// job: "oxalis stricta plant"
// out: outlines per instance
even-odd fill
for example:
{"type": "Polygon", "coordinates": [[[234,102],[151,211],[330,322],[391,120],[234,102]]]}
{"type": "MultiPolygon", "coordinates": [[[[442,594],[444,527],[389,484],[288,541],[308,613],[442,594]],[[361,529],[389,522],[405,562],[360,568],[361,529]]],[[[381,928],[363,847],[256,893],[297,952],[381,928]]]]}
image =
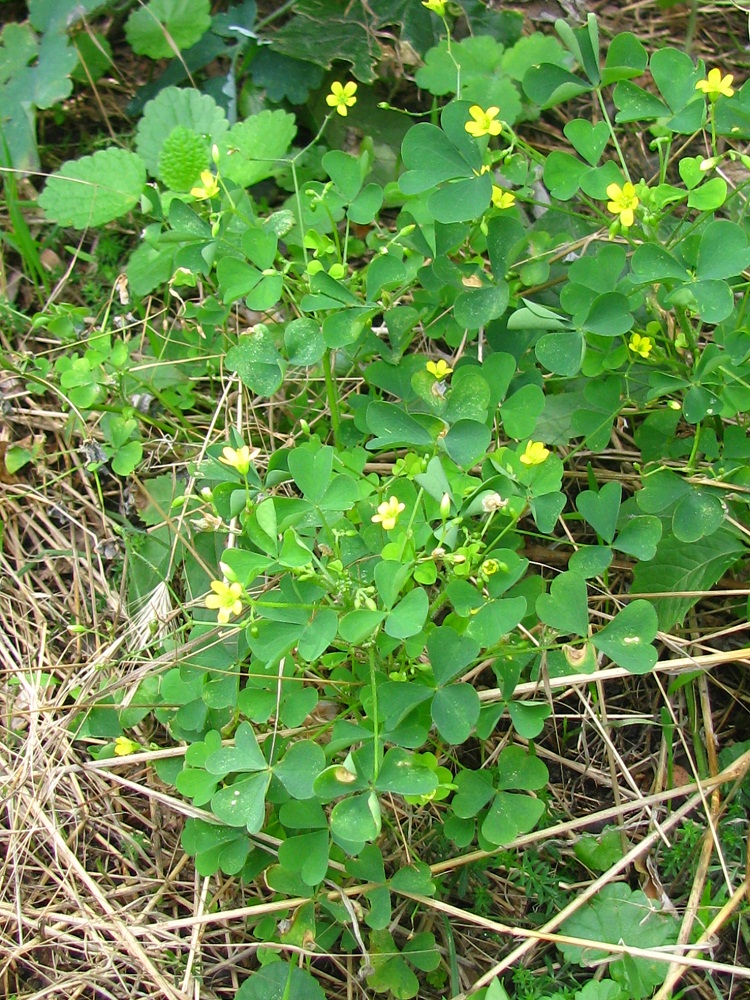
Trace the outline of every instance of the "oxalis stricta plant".
{"type": "MultiPolygon", "coordinates": [[[[426,977],[439,976],[442,960],[431,929],[396,943],[391,931],[392,892],[431,897],[442,887],[412,843],[408,865],[394,866],[386,846],[404,842],[406,825],[433,822],[457,850],[497,851],[533,829],[545,815],[548,770],[534,748],[552,708],[541,694],[546,680],[613,667],[645,675],[658,661],[657,636],[676,626],[698,598],[744,557],[747,528],[750,380],[744,183],[728,182],[728,165],[750,166],[732,144],[750,137],[750,89],[668,47],[649,55],[634,34],[616,35],[601,62],[596,19],[577,29],[558,23],[561,42],[539,38],[496,73],[491,38],[452,43],[450,4],[429,0],[447,35],[426,57],[419,84],[445,100],[438,113],[408,128],[401,149],[402,172],[388,185],[371,178],[374,157],[366,141],[357,155],[330,149],[320,157],[321,177],[304,176],[304,151],[289,151],[297,129],[291,114],[270,110],[232,126],[208,97],[170,87],[146,107],[133,151],[106,150],[62,168],[41,197],[50,219],[81,228],[138,209],[147,223],[128,270],[133,295],[143,296],[166,282],[185,296],[182,318],[206,328],[226,367],[256,398],[278,398],[289,444],[263,455],[240,421],[191,466],[191,488],[156,482],[150,524],[165,501],[172,517],[143,537],[132,532],[129,585],[137,596],[166,581],[184,604],[186,646],[172,667],[143,681],[131,704],[157,705],[154,716],[186,753],[159,773],[203,813],[187,821],[182,841],[200,873],[256,878],[297,907],[289,927],[259,919],[253,933],[295,947],[357,949],[370,988],[415,997],[426,977]],[[573,100],[593,112],[564,126],[570,148],[543,155],[515,127],[521,117],[573,100]],[[607,475],[611,440],[630,427],[638,453],[628,483],[607,475]],[[251,189],[284,169],[292,190],[284,204],[262,212],[251,189]],[[635,130],[648,137],[651,162],[636,171],[628,165],[635,130]],[[554,572],[531,561],[532,544],[562,552],[554,572]],[[352,881],[368,885],[356,913],[341,890],[352,881]],[[233,319],[240,307],[265,319],[238,333],[233,319]],[[539,681],[537,698],[514,696],[521,681],[539,681]],[[625,565],[623,591],[613,594],[615,558],[625,565]]],[[[640,893],[612,884],[564,927],[570,937],[652,947],[675,940],[676,924],[640,893]]],[[[661,963],[622,956],[581,997],[614,1000],[650,995],[665,973],[661,963]]],[[[259,974],[294,997],[313,996],[308,973],[275,960],[259,974]]],[[[313,144],[323,143],[329,118],[355,116],[359,90],[353,81],[336,81],[326,99],[330,112],[313,144]]],[[[130,731],[148,711],[112,706],[112,715],[130,731]]],[[[135,744],[124,733],[109,752],[127,754],[135,744]]],[[[565,958],[585,966],[585,948],[568,946],[565,958]]],[[[505,990],[495,982],[486,996],[500,1000],[505,990]]],[[[80,734],[98,735],[87,719],[80,734]]]]}

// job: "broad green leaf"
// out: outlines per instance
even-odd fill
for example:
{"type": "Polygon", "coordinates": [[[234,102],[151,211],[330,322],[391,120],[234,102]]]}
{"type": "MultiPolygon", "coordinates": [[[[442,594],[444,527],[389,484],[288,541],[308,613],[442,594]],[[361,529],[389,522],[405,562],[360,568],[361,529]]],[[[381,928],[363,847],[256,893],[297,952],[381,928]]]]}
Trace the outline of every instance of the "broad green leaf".
{"type": "Polygon", "coordinates": [[[519,835],[533,829],[545,811],[545,805],[543,800],[527,796],[500,791],[496,793],[489,811],[482,824],[481,831],[484,838],[492,844],[499,845],[511,842],[519,835]]]}
{"type": "Polygon", "coordinates": [[[570,376],[577,374],[581,367],[586,348],[583,336],[580,331],[562,331],[547,334],[542,336],[535,345],[535,353],[538,361],[549,371],[555,374],[570,376]]]}
{"type": "Polygon", "coordinates": [[[284,333],[284,342],[289,364],[303,367],[307,367],[317,364],[322,358],[325,353],[325,343],[323,339],[320,324],[311,318],[302,318],[293,320],[287,324],[284,333]]]}
{"type": "Polygon", "coordinates": [[[235,1000],[325,1000],[324,990],[310,972],[283,960],[278,960],[265,965],[245,979],[235,994],[235,1000]]]}
{"type": "Polygon", "coordinates": [[[220,145],[228,129],[228,122],[224,112],[211,97],[196,90],[167,87],[159,92],[158,96],[147,103],[136,133],[136,151],[143,160],[149,173],[158,177],[160,153],[165,141],[175,127],[182,126],[205,138],[209,147],[215,143],[220,145]]]}
{"type": "Polygon", "coordinates": [[[265,797],[271,777],[270,772],[266,771],[240,779],[216,792],[211,800],[211,810],[221,822],[234,827],[245,827],[249,833],[259,833],[265,818],[265,797]]]}
{"type": "Polygon", "coordinates": [[[460,420],[452,426],[444,438],[439,440],[450,457],[460,468],[469,469],[484,458],[491,441],[491,431],[487,426],[474,420],[460,420]]]}
{"type": "Polygon", "coordinates": [[[476,690],[469,684],[460,683],[449,685],[437,691],[433,699],[431,708],[432,718],[441,737],[451,745],[459,745],[467,740],[479,717],[480,703],[476,690]]]}
{"type": "Polygon", "coordinates": [[[155,60],[171,58],[179,52],[194,45],[209,28],[211,21],[209,0],[150,0],[147,4],[138,8],[131,13],[125,25],[127,40],[135,52],[155,60]]]}
{"type": "Polygon", "coordinates": [[[526,749],[516,745],[512,745],[505,748],[499,756],[496,771],[496,779],[498,787],[505,790],[523,790],[528,791],[542,789],[549,780],[549,774],[546,766],[541,760],[526,749]]]}
{"type": "Polygon", "coordinates": [[[532,66],[523,78],[523,89],[529,99],[543,109],[551,107],[576,97],[593,89],[589,82],[561,67],[547,63],[540,65],[532,66]]]}
{"type": "Polygon", "coordinates": [[[274,175],[279,160],[287,154],[297,130],[294,116],[282,110],[265,110],[233,125],[220,145],[219,169],[222,176],[246,188],[274,175]]]}
{"type": "Polygon", "coordinates": [[[536,601],[536,610],[542,622],[561,633],[585,637],[588,633],[589,624],[586,580],[574,573],[569,571],[560,574],[553,580],[548,594],[541,594],[536,601]]]}
{"type": "Polygon", "coordinates": [[[651,74],[660,92],[673,112],[680,112],[690,103],[695,101],[699,107],[705,108],[704,96],[698,94],[695,85],[704,75],[701,65],[696,66],[693,60],[686,52],[670,47],[663,47],[655,51],[651,56],[650,65],[651,74]]]}
{"type": "Polygon", "coordinates": [[[626,606],[600,631],[595,634],[592,639],[594,646],[606,655],[614,662],[633,673],[640,674],[645,673],[652,669],[657,659],[656,649],[651,644],[655,638],[658,630],[658,622],[656,612],[652,604],[645,600],[636,600],[626,606]]]}
{"type": "Polygon", "coordinates": [[[740,226],[727,220],[717,219],[710,223],[702,233],[699,246],[696,272],[699,279],[719,279],[731,277],[739,274],[750,265],[750,250],[745,233],[740,226]]]}
{"type": "Polygon", "coordinates": [[[715,211],[723,205],[727,198],[728,190],[726,182],[720,177],[714,177],[689,192],[688,199],[688,207],[701,211],[711,212],[715,211]]]}
{"type": "Polygon", "coordinates": [[[368,450],[403,445],[415,447],[432,447],[434,438],[427,426],[435,424],[431,417],[425,426],[425,421],[406,413],[403,408],[389,402],[373,401],[367,406],[366,417],[368,429],[377,436],[366,444],[368,450]]]}
{"type": "Polygon", "coordinates": [[[405,639],[419,633],[423,628],[429,608],[429,601],[426,591],[421,588],[417,587],[406,595],[394,608],[386,618],[384,628],[385,632],[394,638],[405,639]]]}
{"type": "Polygon", "coordinates": [[[618,110],[615,119],[618,123],[670,117],[670,108],[656,96],[629,81],[622,81],[617,84],[613,93],[613,100],[618,110]]]}
{"type": "Polygon", "coordinates": [[[300,875],[305,883],[310,887],[318,885],[325,877],[328,869],[329,853],[329,841],[327,829],[291,837],[280,844],[278,853],[279,863],[284,867],[300,875]]]}
{"type": "Polygon", "coordinates": [[[576,497],[576,505],[580,513],[597,533],[605,542],[610,543],[614,537],[618,519],[622,494],[622,489],[619,483],[613,481],[604,485],[598,493],[591,491],[584,491],[576,497]]]}
{"type": "Polygon", "coordinates": [[[710,535],[722,525],[725,517],[724,506],[720,497],[716,493],[706,490],[694,489],[677,502],[672,521],[672,531],[677,539],[686,543],[692,543],[710,535]]]}
{"type": "Polygon", "coordinates": [[[238,373],[243,383],[258,395],[269,397],[282,385],[286,363],[277,350],[274,337],[269,329],[264,324],[257,324],[253,331],[242,336],[237,344],[228,351],[225,360],[227,368],[238,373]]]}
{"type": "Polygon", "coordinates": [[[629,959],[636,965],[640,981],[638,992],[631,991],[627,970],[626,956],[617,957],[593,945],[597,941],[622,944],[633,947],[654,948],[675,943],[679,926],[676,918],[659,910],[658,904],[651,900],[640,890],[632,890],[627,884],[620,882],[606,885],[590,900],[563,922],[560,929],[563,934],[592,941],[590,948],[564,944],[559,948],[567,960],[584,966],[607,958],[609,973],[630,995],[648,996],[665,978],[668,968],[667,963],[638,958],[629,959]]]}
{"type": "Polygon", "coordinates": [[[314,791],[314,783],[319,774],[323,772],[325,765],[325,755],[323,749],[315,743],[309,740],[304,740],[293,744],[288,748],[282,759],[273,769],[275,775],[282,783],[293,798],[302,800],[312,798],[314,791]]]}
{"type": "Polygon", "coordinates": [[[500,414],[504,430],[508,437],[515,439],[523,439],[532,435],[537,421],[543,410],[545,400],[543,391],[539,386],[532,384],[523,386],[506,399],[500,408],[500,414]]]}
{"type": "Polygon", "coordinates": [[[525,739],[535,739],[542,732],[546,719],[550,716],[552,709],[550,705],[525,701],[512,701],[508,703],[508,712],[516,732],[525,739]]]}
{"type": "MultiPolygon", "coordinates": [[[[484,326],[504,313],[509,301],[509,287],[503,280],[494,285],[488,285],[482,288],[461,293],[457,298],[454,305],[454,316],[457,323],[469,330],[474,330],[484,326]]],[[[452,192],[455,187],[448,187],[447,191],[452,192]]]]}
{"type": "Polygon", "coordinates": [[[123,149],[110,148],[76,160],[66,162],[57,172],[50,176],[39,199],[39,203],[51,221],[78,229],[96,228],[125,214],[136,206],[146,183],[145,169],[140,156],[123,149]]]}
{"type": "Polygon", "coordinates": [[[554,150],[548,156],[544,166],[543,179],[552,197],[566,202],[575,195],[579,189],[582,178],[589,168],[585,163],[568,153],[563,151],[554,150]]]}
{"type": "Polygon", "coordinates": [[[305,498],[316,504],[321,500],[331,480],[332,474],[334,451],[332,447],[312,444],[303,444],[289,452],[287,460],[289,470],[295,482],[305,498]]]}
{"type": "Polygon", "coordinates": [[[402,158],[407,171],[399,177],[399,185],[404,194],[411,195],[426,191],[443,182],[460,177],[471,177],[473,173],[471,166],[456,148],[442,129],[428,123],[419,123],[408,130],[402,145],[402,158]]]}
{"type": "Polygon", "coordinates": [[[613,548],[645,561],[653,558],[662,533],[662,523],[657,517],[645,515],[630,517],[626,522],[613,542],[613,548]]]}
{"type": "Polygon", "coordinates": [[[439,626],[428,637],[426,647],[435,680],[438,686],[447,684],[466,670],[479,654],[479,647],[475,641],[460,635],[453,629],[447,626],[439,626]]]}
{"type": "Polygon", "coordinates": [[[607,546],[593,545],[580,547],[571,557],[568,568],[572,571],[588,579],[597,577],[604,573],[611,563],[613,558],[612,548],[607,546]]]}
{"type": "Polygon", "coordinates": [[[587,119],[575,119],[568,122],[564,128],[564,133],[578,153],[592,166],[597,165],[610,137],[610,130],[606,122],[601,121],[593,124],[587,119]]]}
{"type": "Polygon", "coordinates": [[[353,842],[372,841],[379,835],[382,821],[380,808],[377,796],[374,792],[364,792],[341,800],[334,807],[331,813],[331,826],[333,833],[344,841],[353,842]]]}
{"type": "MultiPolygon", "coordinates": [[[[687,545],[669,535],[662,539],[657,548],[656,555],[651,561],[638,563],[635,568],[631,592],[635,594],[642,593],[662,593],[700,591],[710,589],[746,550],[736,535],[725,528],[720,528],[708,537],[687,545]]],[[[677,622],[682,620],[687,612],[699,599],[694,596],[683,596],[649,598],[656,608],[660,628],[667,632],[677,622]]]]}
{"type": "Polygon", "coordinates": [[[370,637],[386,617],[386,611],[375,611],[363,608],[346,613],[341,620],[339,626],[339,634],[343,641],[356,646],[370,637]]]}
{"type": "Polygon", "coordinates": [[[235,736],[234,746],[227,746],[216,750],[210,754],[205,762],[205,767],[208,772],[221,778],[233,772],[261,771],[267,768],[268,764],[257,742],[252,726],[248,722],[243,722],[238,726],[235,736]]]}
{"type": "Polygon", "coordinates": [[[418,795],[429,794],[437,788],[438,780],[435,772],[420,762],[418,758],[399,747],[392,747],[385,755],[375,783],[376,790],[382,793],[387,792],[404,795],[418,795]]]}
{"type": "Polygon", "coordinates": [[[469,818],[474,816],[491,801],[495,793],[490,775],[484,770],[473,771],[465,770],[458,772],[454,781],[458,788],[452,800],[452,807],[456,816],[460,818],[469,818]]]}

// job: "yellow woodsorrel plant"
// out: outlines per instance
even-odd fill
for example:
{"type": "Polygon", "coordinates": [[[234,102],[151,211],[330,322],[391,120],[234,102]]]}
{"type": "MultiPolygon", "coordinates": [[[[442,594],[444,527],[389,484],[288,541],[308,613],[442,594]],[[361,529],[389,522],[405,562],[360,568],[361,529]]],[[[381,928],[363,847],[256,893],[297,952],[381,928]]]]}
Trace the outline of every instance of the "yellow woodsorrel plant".
{"type": "MultiPolygon", "coordinates": [[[[441,890],[423,859],[388,872],[381,846],[403,821],[431,808],[453,847],[494,852],[532,830],[545,816],[548,771],[534,748],[552,708],[544,698],[517,698],[518,684],[613,666],[644,675],[657,663],[657,632],[671,629],[744,553],[748,527],[750,368],[744,183],[729,183],[727,165],[750,165],[734,144],[750,138],[750,88],[670,47],[651,54],[630,32],[612,39],[602,60],[595,18],[578,30],[558,22],[560,40],[536,38],[501,64],[492,38],[445,39],[427,54],[416,81],[442,101],[432,120],[411,125],[399,150],[403,169],[390,184],[377,179],[372,143],[352,154],[331,148],[320,157],[320,176],[303,176],[304,152],[290,150],[297,126],[286,111],[265,112],[230,127],[215,103],[190,91],[165,89],[145,110],[133,152],[106,150],[51,177],[41,202],[50,217],[71,226],[97,223],[139,204],[149,220],[128,272],[136,295],[167,281],[184,292],[201,282],[205,297],[187,302],[181,318],[213,327],[225,367],[257,398],[279,400],[282,446],[264,455],[240,426],[217,437],[190,470],[195,487],[171,501],[182,528],[166,522],[133,544],[130,584],[139,594],[165,579],[185,596],[188,652],[140,692],[173,740],[188,743],[184,759],[159,771],[206,816],[187,821],[183,841],[201,873],[259,877],[278,895],[310,900],[282,940],[300,947],[307,930],[333,943],[350,917],[329,891],[349,877],[369,883],[363,901],[371,987],[409,998],[440,962],[431,932],[416,934],[400,953],[390,934],[391,893],[431,895],[441,890]],[[564,126],[569,148],[545,155],[523,137],[522,118],[574,99],[588,112],[564,126]],[[612,436],[627,425],[633,429],[638,490],[603,475],[612,436]],[[292,189],[284,205],[265,212],[250,190],[283,164],[292,189]],[[133,182],[128,195],[86,185],[103,165],[133,182]],[[562,552],[557,571],[542,573],[529,555],[531,543],[562,552]],[[629,160],[635,132],[645,136],[653,161],[644,175],[629,160]],[[614,558],[633,569],[617,598],[610,595],[614,558]],[[227,321],[240,308],[263,318],[238,334],[227,321]],[[498,730],[508,736],[499,754],[485,752],[498,730]],[[177,108],[179,125],[166,134],[162,122],[177,108]]],[[[639,943],[641,895],[615,884],[595,904],[603,924],[618,906],[630,944],[639,943]]],[[[657,986],[662,969],[624,958],[611,968],[624,996],[657,986]]],[[[354,121],[361,91],[343,78],[333,82],[319,145],[332,115],[354,121]]],[[[652,915],[648,943],[674,940],[672,918],[652,915]]],[[[451,4],[423,4],[446,27],[451,4]]],[[[118,719],[126,729],[142,719],[126,708],[118,719]]],[[[586,937],[584,920],[569,930],[586,937]]]]}

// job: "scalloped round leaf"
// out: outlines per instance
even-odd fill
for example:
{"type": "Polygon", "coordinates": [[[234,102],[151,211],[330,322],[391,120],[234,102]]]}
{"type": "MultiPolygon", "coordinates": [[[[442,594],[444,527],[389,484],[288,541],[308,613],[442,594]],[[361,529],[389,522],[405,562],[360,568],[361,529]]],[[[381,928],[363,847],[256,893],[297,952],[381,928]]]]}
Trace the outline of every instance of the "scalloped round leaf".
{"type": "Polygon", "coordinates": [[[146,172],[141,158],[133,152],[112,147],[74,161],[68,161],[48,179],[39,201],[48,219],[59,224],[81,230],[103,225],[127,213],[136,206],[146,183],[146,172]]]}
{"type": "Polygon", "coordinates": [[[166,87],[156,97],[147,103],[136,133],[136,149],[152,176],[159,176],[159,158],[163,145],[176,126],[183,126],[203,137],[208,147],[222,140],[228,129],[228,123],[224,112],[209,95],[202,94],[195,90],[175,87],[166,87]]]}
{"type": "Polygon", "coordinates": [[[148,4],[132,12],[125,25],[125,31],[128,41],[135,52],[153,59],[167,59],[197,43],[211,25],[210,0],[149,0],[148,4]]]}
{"type": "Polygon", "coordinates": [[[205,138],[185,126],[179,125],[174,128],[166,139],[160,151],[158,163],[158,176],[164,185],[174,191],[189,192],[199,179],[201,172],[207,168],[209,163],[209,149],[205,138]]]}
{"type": "Polygon", "coordinates": [[[297,132],[294,116],[280,109],[272,110],[267,109],[232,126],[226,138],[226,149],[222,149],[219,161],[219,169],[222,175],[244,187],[248,187],[272,176],[277,167],[278,160],[286,155],[297,132]]]}

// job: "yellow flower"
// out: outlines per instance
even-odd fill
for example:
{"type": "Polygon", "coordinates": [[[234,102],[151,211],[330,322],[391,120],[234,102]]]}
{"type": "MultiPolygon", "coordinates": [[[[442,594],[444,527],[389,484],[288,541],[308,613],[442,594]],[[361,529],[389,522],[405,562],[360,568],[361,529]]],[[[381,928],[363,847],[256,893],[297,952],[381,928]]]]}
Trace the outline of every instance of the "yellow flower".
{"type": "Polygon", "coordinates": [[[248,445],[244,445],[237,449],[229,447],[224,447],[222,454],[219,458],[219,461],[235,469],[239,474],[244,476],[248,473],[251,463],[258,453],[258,449],[250,449],[248,445]]]}
{"type": "Polygon", "coordinates": [[[543,443],[530,440],[527,444],[524,452],[520,456],[520,460],[524,465],[533,466],[541,464],[546,460],[550,453],[543,443]]]}
{"type": "Polygon", "coordinates": [[[716,67],[709,71],[707,79],[699,81],[695,84],[695,89],[700,91],[707,95],[710,101],[715,102],[719,96],[733,97],[734,91],[731,85],[733,81],[733,76],[729,74],[722,76],[721,70],[716,67]]]}
{"type": "Polygon", "coordinates": [[[505,190],[499,186],[493,185],[492,190],[492,203],[496,208],[503,209],[507,209],[511,207],[515,204],[515,195],[511,192],[505,190]]]}
{"type": "Polygon", "coordinates": [[[500,134],[502,130],[502,123],[496,119],[499,112],[499,108],[494,106],[490,107],[485,111],[478,105],[473,105],[469,110],[469,114],[473,120],[469,121],[465,124],[465,129],[468,133],[476,138],[488,135],[494,136],[500,134]]]}
{"type": "Polygon", "coordinates": [[[428,373],[432,374],[436,379],[443,380],[453,372],[453,370],[442,358],[437,362],[431,361],[427,362],[426,367],[428,373]]]}
{"type": "Polygon", "coordinates": [[[390,531],[395,527],[400,513],[405,509],[405,504],[400,502],[395,496],[391,496],[388,500],[381,503],[378,507],[377,512],[371,519],[373,523],[380,523],[385,531],[390,531]]]}
{"type": "Polygon", "coordinates": [[[219,193],[219,183],[218,176],[216,176],[209,170],[204,170],[200,176],[201,184],[192,188],[190,192],[193,197],[200,200],[205,200],[213,198],[219,193]]]}
{"type": "Polygon", "coordinates": [[[649,357],[654,345],[650,337],[634,333],[629,341],[628,346],[633,352],[645,359],[649,357]]]}
{"type": "Polygon", "coordinates": [[[213,592],[204,599],[206,608],[213,610],[219,609],[217,617],[220,624],[226,624],[232,615],[239,615],[242,610],[242,598],[244,594],[244,588],[237,581],[229,584],[218,580],[213,580],[210,585],[213,592]]]}
{"type": "Polygon", "coordinates": [[[445,16],[446,3],[445,0],[422,0],[422,5],[434,13],[441,18],[445,16]]]}
{"type": "Polygon", "coordinates": [[[120,736],[115,739],[114,754],[117,756],[128,756],[137,753],[143,749],[138,743],[124,736],[120,736]]]}
{"type": "Polygon", "coordinates": [[[606,206],[609,211],[619,216],[619,221],[623,227],[631,227],[634,222],[634,211],[638,206],[640,202],[635,193],[635,187],[631,182],[627,182],[621,187],[615,183],[610,184],[606,189],[606,193],[610,200],[606,206]]]}
{"type": "Polygon", "coordinates": [[[339,81],[334,81],[331,86],[331,92],[327,95],[326,102],[330,107],[335,108],[338,114],[344,117],[348,115],[348,108],[353,107],[357,100],[356,96],[357,86],[356,82],[350,81],[343,85],[339,81]]]}

